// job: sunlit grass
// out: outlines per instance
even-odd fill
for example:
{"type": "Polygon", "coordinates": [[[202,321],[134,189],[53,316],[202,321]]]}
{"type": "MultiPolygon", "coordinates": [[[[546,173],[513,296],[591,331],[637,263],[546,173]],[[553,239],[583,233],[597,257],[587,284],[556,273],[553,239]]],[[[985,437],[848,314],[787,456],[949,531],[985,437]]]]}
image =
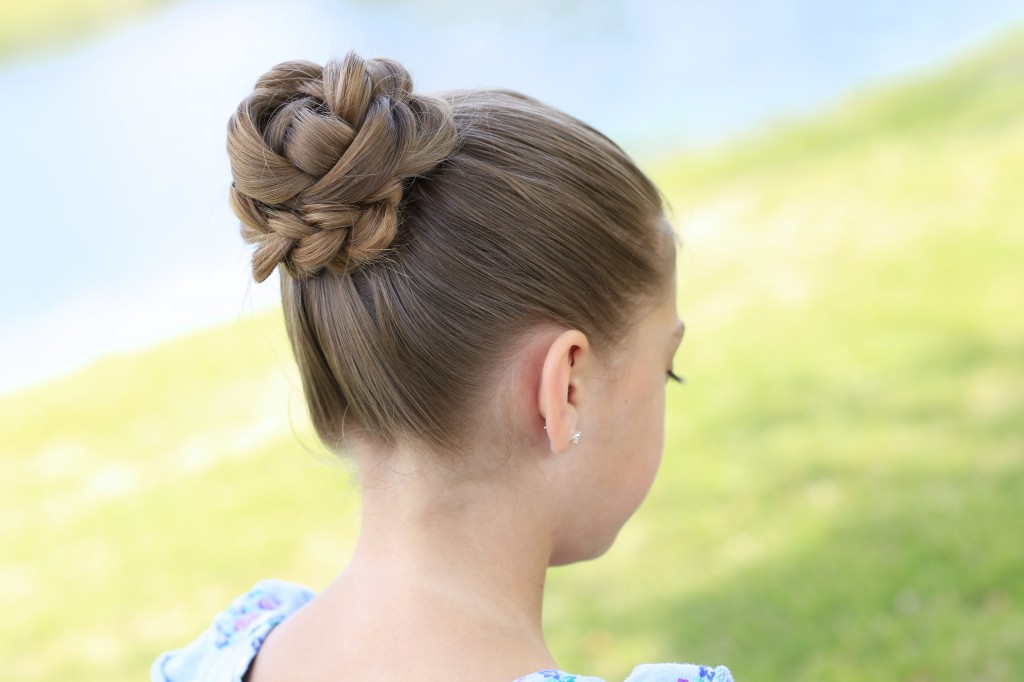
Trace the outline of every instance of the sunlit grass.
{"type": "Polygon", "coordinates": [[[286,340],[276,318],[264,316],[188,337],[146,352],[107,359],[79,374],[3,399],[0,492],[4,504],[0,533],[4,554],[0,584],[19,615],[0,624],[0,660],[7,661],[5,679],[139,679],[158,648],[193,637],[195,628],[241,585],[269,574],[297,575],[325,582],[328,568],[342,562],[354,527],[352,486],[345,470],[321,453],[301,416],[301,391],[288,363],[286,340]]]}
{"type": "Polygon", "coordinates": [[[36,53],[82,39],[100,30],[108,30],[113,25],[171,1],[170,0],[0,0],[0,61],[10,60],[26,53],[36,53]]]}

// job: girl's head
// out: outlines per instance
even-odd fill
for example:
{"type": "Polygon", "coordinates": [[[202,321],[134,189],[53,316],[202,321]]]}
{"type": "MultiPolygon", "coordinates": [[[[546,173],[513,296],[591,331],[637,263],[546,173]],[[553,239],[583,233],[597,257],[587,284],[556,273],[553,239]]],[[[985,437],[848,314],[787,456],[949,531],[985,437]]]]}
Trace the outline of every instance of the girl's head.
{"type": "MultiPolygon", "coordinates": [[[[351,53],[322,67],[304,60],[281,63],[262,76],[229,121],[227,145],[232,167],[231,203],[247,240],[258,245],[253,257],[254,278],[261,282],[279,265],[285,320],[314,428],[326,446],[384,458],[409,451],[452,467],[494,456],[509,463],[535,452],[551,455],[589,451],[591,487],[611,525],[623,523],[647,490],[662,449],[665,372],[670,366],[677,323],[674,294],[675,233],[664,217],[660,192],[615,143],[584,123],[537,100],[506,89],[457,90],[430,95],[414,92],[409,73],[394,60],[361,58],[351,53]],[[581,432],[579,445],[570,442],[573,431],[581,432]]],[[[564,551],[566,561],[598,550],[581,547],[564,551]]]]}

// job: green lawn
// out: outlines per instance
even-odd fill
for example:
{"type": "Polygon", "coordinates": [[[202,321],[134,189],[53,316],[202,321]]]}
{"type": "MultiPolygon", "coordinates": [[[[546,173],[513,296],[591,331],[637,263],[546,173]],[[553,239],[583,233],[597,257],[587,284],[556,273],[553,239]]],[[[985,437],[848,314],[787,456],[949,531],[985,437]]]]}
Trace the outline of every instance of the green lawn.
{"type": "MultiPolygon", "coordinates": [[[[687,245],[680,259],[680,310],[689,328],[676,366],[689,378],[687,386],[670,385],[667,457],[651,496],[605,558],[551,571],[546,621],[553,649],[563,668],[620,680],[637,661],[678,660],[729,665],[738,680],[1024,680],[1024,543],[1020,540],[1024,493],[1024,174],[1024,37],[1020,33],[989,53],[914,84],[866,95],[818,118],[698,156],[663,160],[654,172],[673,202],[687,245]]],[[[320,588],[342,567],[355,535],[355,493],[344,468],[327,458],[303,417],[301,394],[277,314],[247,318],[139,353],[106,359],[75,375],[0,399],[0,584],[10,614],[0,624],[0,654],[7,680],[138,680],[159,651],[190,641],[235,595],[271,575],[320,588]]]]}
{"type": "Polygon", "coordinates": [[[26,54],[53,48],[86,38],[126,20],[130,20],[153,8],[166,4],[172,0],[0,0],[0,62],[14,59],[26,54]]]}

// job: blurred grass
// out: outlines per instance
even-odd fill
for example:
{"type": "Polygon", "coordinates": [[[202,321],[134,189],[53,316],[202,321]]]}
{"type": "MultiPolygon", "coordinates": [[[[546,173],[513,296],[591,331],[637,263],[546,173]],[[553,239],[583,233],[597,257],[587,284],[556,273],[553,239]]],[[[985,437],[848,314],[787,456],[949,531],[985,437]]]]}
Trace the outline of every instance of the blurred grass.
{"type": "Polygon", "coordinates": [[[83,39],[102,31],[109,30],[120,22],[137,16],[144,12],[168,3],[173,0],[0,0],[0,62],[5,62],[28,54],[65,46],[71,42],[83,39]]]}
{"type": "MultiPolygon", "coordinates": [[[[620,679],[639,661],[681,660],[730,665],[738,680],[947,680],[967,674],[988,680],[1024,679],[1024,548],[1019,538],[1024,481],[1024,229],[1024,101],[1024,38],[1018,33],[991,50],[921,81],[865,95],[830,113],[710,153],[662,162],[655,177],[672,199],[688,245],[680,260],[680,310],[689,328],[677,365],[690,380],[685,387],[671,386],[665,463],[650,497],[605,558],[552,571],[545,619],[553,649],[565,669],[620,679]]],[[[0,658],[8,680],[142,680],[155,654],[191,640],[234,597],[260,578],[274,576],[321,587],[343,566],[355,533],[355,497],[344,470],[321,454],[301,411],[301,395],[278,316],[270,313],[197,334],[140,353],[103,360],[84,372],[0,399],[0,585],[13,616],[0,623],[0,658]]]]}

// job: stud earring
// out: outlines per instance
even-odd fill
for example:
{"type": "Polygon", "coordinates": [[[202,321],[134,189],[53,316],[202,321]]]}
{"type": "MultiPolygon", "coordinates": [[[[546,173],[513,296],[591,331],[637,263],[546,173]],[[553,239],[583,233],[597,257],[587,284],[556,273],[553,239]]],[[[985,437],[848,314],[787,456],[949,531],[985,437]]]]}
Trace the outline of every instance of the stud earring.
{"type": "MultiPolygon", "coordinates": [[[[571,437],[571,442],[574,444],[578,444],[580,440],[581,436],[581,431],[574,431],[571,437]]],[[[547,430],[546,424],[543,428],[547,430]]]]}

